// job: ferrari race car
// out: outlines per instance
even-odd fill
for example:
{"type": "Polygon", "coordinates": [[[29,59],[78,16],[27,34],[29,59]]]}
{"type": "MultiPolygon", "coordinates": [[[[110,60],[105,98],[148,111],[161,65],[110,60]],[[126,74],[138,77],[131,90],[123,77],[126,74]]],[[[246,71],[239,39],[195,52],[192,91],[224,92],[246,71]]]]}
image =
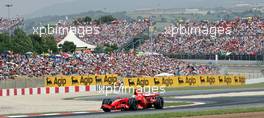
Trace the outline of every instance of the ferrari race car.
{"type": "Polygon", "coordinates": [[[101,109],[105,112],[111,112],[111,110],[119,110],[123,111],[132,110],[146,109],[149,108],[162,109],[164,104],[164,100],[160,95],[156,93],[150,94],[143,93],[139,93],[135,91],[134,95],[130,98],[126,98],[112,99],[103,99],[101,109]]]}

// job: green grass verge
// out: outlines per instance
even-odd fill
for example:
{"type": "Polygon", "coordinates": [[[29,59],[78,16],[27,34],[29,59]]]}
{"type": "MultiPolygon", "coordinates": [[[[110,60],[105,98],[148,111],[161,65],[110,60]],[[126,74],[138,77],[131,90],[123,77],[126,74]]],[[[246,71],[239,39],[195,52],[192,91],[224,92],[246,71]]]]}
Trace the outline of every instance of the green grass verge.
{"type": "Polygon", "coordinates": [[[170,91],[181,90],[203,90],[218,89],[234,89],[249,88],[263,88],[264,84],[264,83],[260,83],[256,84],[245,85],[237,86],[219,86],[203,87],[186,87],[170,88],[165,88],[166,91],[170,91]]]}
{"type": "Polygon", "coordinates": [[[185,117],[199,116],[210,115],[218,115],[229,114],[238,113],[255,112],[264,112],[264,107],[251,107],[249,108],[237,108],[229,109],[213,110],[198,111],[190,112],[191,111],[185,112],[173,112],[154,114],[156,113],[152,114],[138,115],[131,115],[127,116],[117,117],[115,118],[164,118],[165,115],[166,117],[167,118],[185,117]]]}
{"type": "Polygon", "coordinates": [[[186,105],[193,104],[190,102],[165,102],[164,105],[165,107],[172,106],[177,106],[186,105]]]}

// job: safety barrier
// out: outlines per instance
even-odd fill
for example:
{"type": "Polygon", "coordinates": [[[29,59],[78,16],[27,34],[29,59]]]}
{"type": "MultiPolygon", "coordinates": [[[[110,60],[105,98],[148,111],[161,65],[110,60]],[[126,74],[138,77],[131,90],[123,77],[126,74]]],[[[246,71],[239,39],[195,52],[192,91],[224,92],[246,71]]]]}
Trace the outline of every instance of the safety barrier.
{"type": "Polygon", "coordinates": [[[188,87],[207,86],[229,86],[244,85],[245,83],[245,78],[244,76],[236,75],[197,75],[195,76],[180,76],[160,77],[142,77],[128,78],[124,78],[124,85],[127,87],[131,87],[131,86],[135,87],[154,86],[176,87],[188,87]]]}
{"type": "Polygon", "coordinates": [[[57,94],[74,93],[83,92],[96,91],[96,87],[94,86],[71,86],[67,87],[47,87],[31,88],[20,88],[4,89],[0,89],[0,96],[17,96],[34,95],[46,95],[57,94]]]}
{"type": "MultiPolygon", "coordinates": [[[[180,76],[158,77],[143,77],[125,78],[123,79],[124,85],[125,86],[141,87],[146,86],[156,86],[175,87],[185,87],[192,86],[190,87],[201,86],[227,86],[244,85],[245,83],[245,76],[239,75],[196,75],[194,76],[180,76]]],[[[50,87],[77,86],[86,86],[95,85],[110,86],[115,84],[118,82],[117,75],[111,74],[107,74],[109,75],[91,75],[69,76],[51,76],[46,78],[45,83],[46,87],[50,87]]]]}
{"type": "Polygon", "coordinates": [[[51,76],[46,78],[45,82],[45,86],[49,87],[53,87],[70,86],[78,86],[85,85],[83,86],[92,85],[105,85],[103,86],[114,85],[117,81],[117,77],[119,76],[112,74],[108,74],[110,75],[89,75],[71,76],[51,76]]]}

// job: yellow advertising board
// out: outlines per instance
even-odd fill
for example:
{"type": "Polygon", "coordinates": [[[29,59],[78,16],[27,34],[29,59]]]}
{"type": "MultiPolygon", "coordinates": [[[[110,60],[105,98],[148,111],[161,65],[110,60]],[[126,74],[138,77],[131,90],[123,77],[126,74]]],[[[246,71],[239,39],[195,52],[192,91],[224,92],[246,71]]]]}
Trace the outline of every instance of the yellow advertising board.
{"type": "Polygon", "coordinates": [[[196,75],[192,76],[179,76],[159,77],[140,77],[128,78],[124,78],[124,85],[127,87],[132,87],[130,86],[137,87],[142,86],[140,87],[147,86],[156,86],[175,87],[189,87],[208,86],[230,86],[241,85],[245,84],[245,78],[244,76],[236,75],[196,75]]]}
{"type": "Polygon", "coordinates": [[[106,85],[104,86],[110,85],[114,85],[117,81],[117,77],[119,76],[112,74],[108,74],[110,75],[89,75],[71,76],[53,76],[47,77],[45,81],[45,85],[48,87],[53,87],[68,86],[72,86],[89,85],[106,85]]]}
{"type": "MultiPolygon", "coordinates": [[[[209,86],[229,86],[244,85],[245,83],[245,76],[237,75],[195,75],[193,76],[179,76],[157,77],[141,77],[125,78],[123,79],[124,85],[124,86],[129,87],[135,87],[154,86],[175,87],[188,87],[209,86]]],[[[47,77],[45,81],[45,85],[48,87],[73,86],[86,85],[99,85],[110,86],[116,84],[118,80],[117,78],[118,76],[113,74],[109,74],[107,75],[91,75],[69,76],[53,76],[47,77]]]]}

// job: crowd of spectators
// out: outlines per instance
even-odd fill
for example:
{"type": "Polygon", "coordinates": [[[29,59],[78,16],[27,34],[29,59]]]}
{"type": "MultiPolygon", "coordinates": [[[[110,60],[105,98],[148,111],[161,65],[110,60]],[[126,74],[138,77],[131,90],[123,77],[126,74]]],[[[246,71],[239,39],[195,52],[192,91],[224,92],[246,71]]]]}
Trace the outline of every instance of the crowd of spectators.
{"type": "MultiPolygon", "coordinates": [[[[93,34],[87,34],[79,36],[79,35],[77,32],[76,34],[81,40],[89,44],[96,45],[101,45],[108,44],[112,45],[115,44],[119,47],[131,40],[134,37],[145,30],[148,26],[148,22],[146,22],[143,20],[134,21],[130,21],[118,19],[119,20],[115,20],[110,23],[105,23],[99,24],[95,22],[85,23],[80,23],[74,24],[70,22],[66,21],[59,21],[56,26],[59,27],[61,28],[59,29],[63,29],[63,27],[77,27],[77,28],[81,26],[88,27],[86,26],[94,28],[97,27],[98,27],[99,33],[97,34],[91,33],[93,34]]],[[[65,34],[58,34],[56,37],[56,38],[58,42],[63,39],[66,35],[66,32],[65,34]]]]}
{"type": "Polygon", "coordinates": [[[159,33],[154,36],[153,40],[148,40],[138,48],[143,51],[148,51],[151,49],[156,52],[163,53],[172,53],[177,54],[181,53],[194,54],[225,54],[230,53],[238,55],[238,54],[243,55],[245,54],[250,55],[262,54],[264,50],[264,19],[257,17],[250,17],[246,18],[237,18],[230,20],[208,21],[186,21],[181,23],[171,24],[171,26],[167,26],[164,31],[159,33]],[[170,27],[178,27],[180,25],[186,28],[191,27],[220,27],[229,28],[231,32],[229,34],[223,33],[225,34],[219,34],[215,36],[208,35],[194,34],[184,34],[186,35],[178,34],[172,36],[169,32],[173,29],[170,27]]]}
{"type": "Polygon", "coordinates": [[[19,17],[17,17],[9,19],[0,17],[0,31],[7,31],[8,29],[13,28],[13,27],[18,25],[19,24],[23,22],[23,18],[19,17]]]}
{"type": "Polygon", "coordinates": [[[85,53],[80,51],[66,58],[65,57],[56,55],[52,56],[46,56],[38,55],[32,56],[16,54],[9,53],[1,55],[0,60],[0,75],[7,76],[15,75],[32,76],[36,76],[36,77],[48,75],[68,75],[101,74],[117,74],[124,77],[137,76],[154,76],[161,73],[168,73],[178,75],[184,75],[207,74],[218,74],[218,69],[211,65],[198,65],[185,62],[179,60],[173,59],[160,55],[139,55],[134,52],[126,53],[122,52],[109,54],[91,54],[85,53]]]}
{"type": "MultiPolygon", "coordinates": [[[[127,53],[121,52],[117,52],[109,54],[100,53],[102,54],[85,53],[80,51],[75,53],[70,57],[65,57],[53,55],[49,56],[37,55],[32,56],[9,53],[1,54],[0,61],[0,75],[6,76],[15,75],[35,76],[56,75],[69,75],[100,74],[117,74],[123,77],[138,76],[154,76],[161,73],[168,73],[176,75],[214,74],[218,74],[218,68],[211,65],[202,65],[189,63],[175,59],[170,58],[160,55],[138,55],[134,52],[127,53]]],[[[154,35],[153,41],[147,40],[138,48],[144,52],[148,52],[152,49],[161,54],[166,53],[173,53],[178,54],[185,53],[198,55],[201,54],[217,54],[222,53],[245,54],[254,55],[263,53],[264,49],[264,19],[257,17],[250,17],[248,18],[238,18],[230,20],[208,21],[186,21],[166,27],[164,31],[154,35]],[[231,32],[230,34],[218,34],[214,36],[210,35],[194,34],[176,34],[172,36],[169,32],[171,27],[177,27],[180,25],[186,27],[219,27],[230,28],[231,32]]],[[[142,21],[137,21],[129,22],[125,20],[116,20],[111,23],[98,24],[93,22],[86,24],[75,24],[64,22],[65,23],[60,22],[56,25],[62,27],[78,26],[82,25],[99,27],[100,34],[95,34],[85,35],[79,38],[87,43],[95,45],[112,44],[122,45],[148,28],[148,22],[142,21]]],[[[0,18],[0,28],[8,28],[24,19],[16,18],[10,21],[6,19],[0,18]]],[[[56,36],[59,42],[67,34],[60,36],[56,36]]]]}

